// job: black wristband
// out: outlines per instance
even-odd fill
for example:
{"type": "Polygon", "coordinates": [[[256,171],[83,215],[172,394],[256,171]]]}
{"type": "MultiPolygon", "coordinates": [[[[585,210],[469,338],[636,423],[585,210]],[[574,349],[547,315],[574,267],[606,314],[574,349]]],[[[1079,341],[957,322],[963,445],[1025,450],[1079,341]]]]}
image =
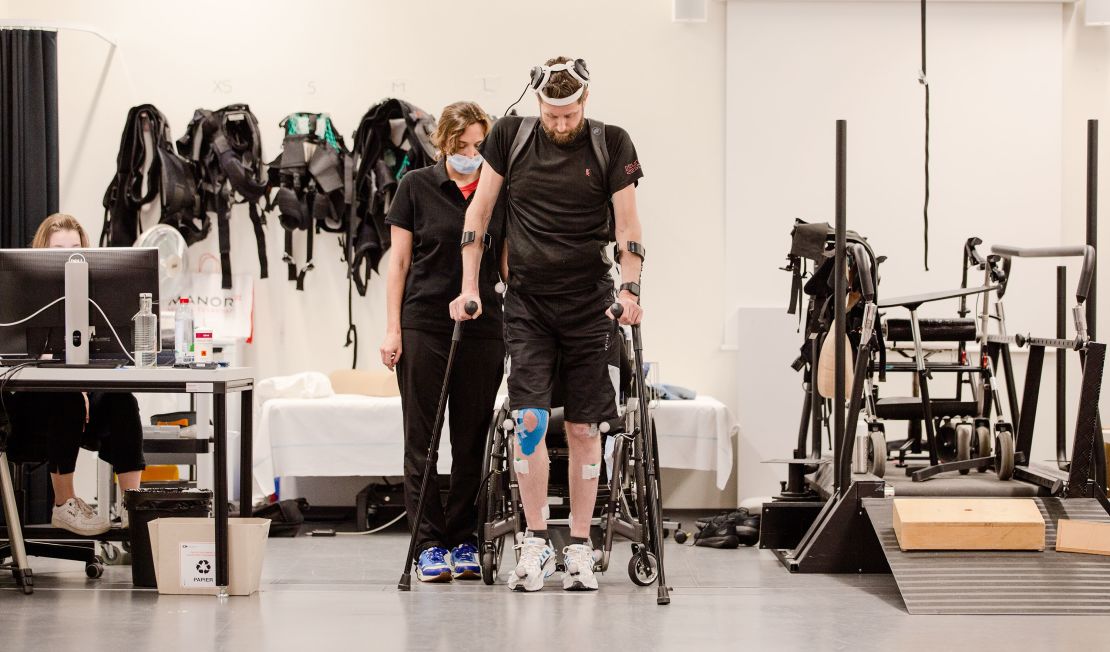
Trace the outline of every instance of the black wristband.
{"type": "Polygon", "coordinates": [[[638,298],[640,297],[640,287],[639,283],[633,282],[626,282],[621,285],[619,289],[621,292],[626,290],[638,298]]]}

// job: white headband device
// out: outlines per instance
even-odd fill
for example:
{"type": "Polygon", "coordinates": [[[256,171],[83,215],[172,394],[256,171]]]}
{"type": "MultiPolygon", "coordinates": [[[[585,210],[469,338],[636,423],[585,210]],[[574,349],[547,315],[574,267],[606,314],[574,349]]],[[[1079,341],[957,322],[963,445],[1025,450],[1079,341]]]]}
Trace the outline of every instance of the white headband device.
{"type": "Polygon", "coordinates": [[[577,101],[583,94],[587,88],[589,82],[578,74],[574,67],[574,61],[548,66],[541,66],[543,75],[536,93],[542,101],[553,106],[567,106],[577,101]],[[550,97],[544,93],[544,89],[548,82],[552,73],[564,71],[570,74],[570,76],[580,82],[581,86],[572,94],[564,98],[554,98],[550,97]]]}

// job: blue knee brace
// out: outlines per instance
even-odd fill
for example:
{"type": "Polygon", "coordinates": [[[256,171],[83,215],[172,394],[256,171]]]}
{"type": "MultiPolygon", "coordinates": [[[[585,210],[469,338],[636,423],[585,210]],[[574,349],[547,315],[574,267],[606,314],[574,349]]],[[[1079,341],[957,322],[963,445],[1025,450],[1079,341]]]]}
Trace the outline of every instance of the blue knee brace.
{"type": "Polygon", "coordinates": [[[532,455],[538,445],[543,439],[547,430],[549,418],[549,411],[536,408],[523,408],[513,412],[515,424],[515,431],[521,452],[526,456],[532,455]],[[530,413],[536,416],[537,425],[533,428],[527,430],[524,426],[525,416],[530,413]]]}

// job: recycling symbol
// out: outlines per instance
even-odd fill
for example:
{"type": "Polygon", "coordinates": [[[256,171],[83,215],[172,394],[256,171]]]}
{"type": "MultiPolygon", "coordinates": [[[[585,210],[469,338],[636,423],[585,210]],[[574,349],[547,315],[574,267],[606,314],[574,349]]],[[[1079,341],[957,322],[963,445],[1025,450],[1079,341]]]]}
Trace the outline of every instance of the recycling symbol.
{"type": "Polygon", "coordinates": [[[196,567],[197,572],[203,575],[205,575],[211,572],[211,565],[208,560],[201,559],[197,564],[196,567]]]}

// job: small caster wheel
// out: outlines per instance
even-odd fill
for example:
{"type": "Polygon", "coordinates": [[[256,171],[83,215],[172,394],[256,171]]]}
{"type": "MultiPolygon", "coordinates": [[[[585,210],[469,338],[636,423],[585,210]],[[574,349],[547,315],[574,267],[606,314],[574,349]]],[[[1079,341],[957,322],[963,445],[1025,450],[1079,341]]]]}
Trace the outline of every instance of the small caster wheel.
{"type": "Polygon", "coordinates": [[[117,562],[122,555],[120,548],[117,548],[114,544],[105,542],[107,543],[102,544],[102,552],[104,560],[109,564],[113,564],[117,562]]]}
{"type": "Polygon", "coordinates": [[[689,537],[688,533],[678,528],[673,534],[673,538],[676,543],[683,544],[687,541],[689,537]]]}
{"type": "MultiPolygon", "coordinates": [[[[976,426],[975,432],[978,443],[976,457],[992,457],[991,444],[992,435],[989,427],[983,426],[976,426]]],[[[986,465],[979,468],[979,472],[985,472],[989,470],[989,466],[986,465]]]]}
{"type": "MultiPolygon", "coordinates": [[[[971,459],[971,453],[973,430],[970,424],[960,424],[956,426],[955,434],[956,432],[957,461],[963,461],[971,459]]],[[[967,475],[971,469],[959,469],[959,475],[967,475]]]]}
{"type": "Polygon", "coordinates": [[[870,473],[876,477],[883,478],[885,474],[885,468],[887,453],[887,447],[883,430],[873,430],[869,433],[868,448],[868,459],[870,473]]]}
{"type": "Polygon", "coordinates": [[[943,462],[950,462],[955,460],[958,454],[956,436],[956,430],[950,419],[944,418],[936,426],[935,433],[940,460],[943,462]]]}
{"type": "Polygon", "coordinates": [[[483,582],[487,585],[492,585],[495,583],[498,571],[497,564],[496,552],[492,550],[486,550],[482,552],[480,563],[483,582]]]}
{"type": "Polygon", "coordinates": [[[1000,480],[1010,480],[1014,472],[1014,444],[1013,433],[1008,430],[1000,430],[996,433],[995,442],[996,447],[995,456],[995,465],[998,476],[1000,480]]]}
{"type": "Polygon", "coordinates": [[[88,578],[93,579],[98,579],[102,577],[103,573],[103,565],[100,563],[90,563],[85,565],[85,573],[88,578]]]}
{"type": "Polygon", "coordinates": [[[656,557],[652,552],[643,551],[642,553],[633,555],[628,564],[628,573],[632,582],[639,586],[649,586],[657,580],[658,576],[658,562],[656,557]]]}

